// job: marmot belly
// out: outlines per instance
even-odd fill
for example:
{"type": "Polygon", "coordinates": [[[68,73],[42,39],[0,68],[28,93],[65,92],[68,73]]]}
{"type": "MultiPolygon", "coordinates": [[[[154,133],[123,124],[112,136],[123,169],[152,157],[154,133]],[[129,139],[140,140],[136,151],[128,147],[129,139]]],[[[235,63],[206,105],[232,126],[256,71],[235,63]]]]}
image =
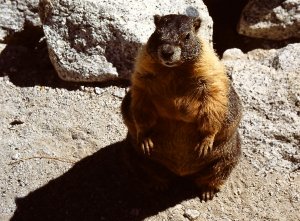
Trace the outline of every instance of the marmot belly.
{"type": "MultiPolygon", "coordinates": [[[[153,129],[154,133],[152,135],[153,143],[155,144],[155,148],[151,154],[150,158],[155,161],[163,165],[175,174],[180,176],[184,176],[192,174],[198,172],[204,164],[204,159],[199,158],[194,149],[199,141],[199,135],[196,129],[196,124],[188,123],[181,121],[168,120],[164,119],[160,119],[158,124],[153,129]]],[[[205,163],[209,156],[206,156],[205,163]]]]}

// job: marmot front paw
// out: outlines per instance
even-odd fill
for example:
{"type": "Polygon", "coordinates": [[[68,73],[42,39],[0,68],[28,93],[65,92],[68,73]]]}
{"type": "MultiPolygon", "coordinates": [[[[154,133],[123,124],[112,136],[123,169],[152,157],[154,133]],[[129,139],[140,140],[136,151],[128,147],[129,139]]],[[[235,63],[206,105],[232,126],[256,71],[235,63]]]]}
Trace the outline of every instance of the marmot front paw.
{"type": "Polygon", "coordinates": [[[201,143],[198,143],[194,149],[194,150],[198,152],[198,156],[200,157],[204,157],[205,156],[210,152],[212,151],[214,139],[210,137],[207,137],[203,139],[201,143]]]}

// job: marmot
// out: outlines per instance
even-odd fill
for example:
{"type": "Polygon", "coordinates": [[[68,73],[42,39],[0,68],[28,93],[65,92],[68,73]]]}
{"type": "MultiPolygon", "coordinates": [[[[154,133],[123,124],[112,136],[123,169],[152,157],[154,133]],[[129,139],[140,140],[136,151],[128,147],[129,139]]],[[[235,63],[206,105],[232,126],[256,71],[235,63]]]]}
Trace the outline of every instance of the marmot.
{"type": "MultiPolygon", "coordinates": [[[[201,18],[182,15],[169,14],[164,16],[154,15],[154,21],[156,28],[146,44],[141,49],[138,54],[135,65],[135,69],[131,79],[131,87],[122,103],[122,113],[124,121],[128,129],[128,136],[132,143],[133,149],[146,160],[150,160],[162,165],[177,176],[189,178],[199,187],[199,199],[206,201],[213,198],[227,178],[238,161],[241,153],[239,135],[237,130],[241,117],[242,110],[240,100],[231,84],[224,67],[210,45],[197,35],[201,22],[201,18]]],[[[164,178],[159,176],[159,171],[153,169],[149,174],[160,183],[164,178]]]]}

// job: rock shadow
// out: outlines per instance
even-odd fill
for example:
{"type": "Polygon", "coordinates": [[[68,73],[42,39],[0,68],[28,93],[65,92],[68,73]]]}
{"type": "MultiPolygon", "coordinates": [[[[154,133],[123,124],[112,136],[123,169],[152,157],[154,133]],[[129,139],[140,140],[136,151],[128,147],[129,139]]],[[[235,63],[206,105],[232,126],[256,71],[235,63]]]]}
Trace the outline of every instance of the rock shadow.
{"type": "Polygon", "coordinates": [[[109,26],[110,32],[111,32],[113,37],[106,42],[105,52],[104,54],[108,62],[112,63],[114,67],[116,67],[117,71],[122,78],[129,78],[134,68],[134,64],[135,60],[138,50],[142,45],[143,44],[139,43],[125,39],[125,33],[123,33],[118,29],[112,26],[110,28],[109,26]]]}
{"type": "Polygon", "coordinates": [[[8,31],[11,33],[5,37],[4,42],[6,44],[22,45],[28,47],[34,47],[38,44],[40,40],[44,35],[43,30],[41,26],[35,26],[26,20],[24,24],[23,30],[18,32],[8,31]]]}
{"type": "Polygon", "coordinates": [[[12,44],[8,44],[0,53],[0,77],[8,76],[10,81],[15,85],[21,87],[32,87],[37,85],[42,86],[47,86],[53,88],[64,88],[70,90],[78,90],[81,86],[102,87],[113,86],[126,87],[130,85],[129,80],[124,79],[120,79],[110,80],[102,82],[70,82],[60,79],[53,66],[49,58],[47,46],[45,40],[39,42],[32,47],[28,46],[12,44]]]}
{"type": "MultiPolygon", "coordinates": [[[[214,22],[213,31],[213,37],[214,47],[216,51],[220,57],[222,56],[224,51],[230,48],[239,48],[245,53],[252,50],[259,48],[266,49],[275,48],[275,49],[279,48],[284,47],[288,44],[298,42],[300,41],[300,39],[293,38],[285,40],[278,41],[265,39],[253,38],[241,35],[237,31],[237,27],[243,8],[247,4],[248,0],[235,0],[228,2],[229,1],[209,0],[203,0],[208,9],[209,13],[212,18],[214,22]]],[[[281,1],[277,0],[272,3],[272,7],[276,7],[281,1]]]]}
{"type": "Polygon", "coordinates": [[[125,140],[106,147],[76,163],[69,171],[40,188],[30,193],[23,198],[16,199],[17,208],[11,220],[14,221],[31,220],[58,221],[62,220],[83,221],[95,220],[128,221],[142,220],[147,217],[154,215],[161,211],[173,206],[182,201],[196,196],[195,188],[183,182],[177,182],[166,191],[162,192],[157,192],[144,187],[136,176],[128,171],[122,156],[122,152],[124,148],[128,148],[128,144],[125,140]]]}

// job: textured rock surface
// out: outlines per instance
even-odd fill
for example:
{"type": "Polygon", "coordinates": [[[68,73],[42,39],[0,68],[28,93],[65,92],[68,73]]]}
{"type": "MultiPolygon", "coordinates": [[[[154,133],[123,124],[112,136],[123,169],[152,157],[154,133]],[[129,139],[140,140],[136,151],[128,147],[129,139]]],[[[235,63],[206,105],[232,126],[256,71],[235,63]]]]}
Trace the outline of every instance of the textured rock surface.
{"type": "Polygon", "coordinates": [[[153,18],[153,14],[159,14],[182,13],[192,15],[198,15],[203,18],[201,33],[205,38],[211,41],[212,37],[212,21],[208,14],[206,7],[201,0],[192,1],[188,0],[173,1],[169,0],[160,2],[153,0],[126,1],[120,0],[113,1],[107,0],[102,1],[88,0],[61,1],[55,0],[41,0],[40,14],[42,19],[44,32],[47,39],[48,47],[51,60],[59,75],[63,79],[71,81],[101,81],[110,77],[128,77],[132,69],[133,62],[138,48],[141,44],[146,42],[148,38],[154,29],[153,18]]]}
{"type": "Polygon", "coordinates": [[[119,220],[142,221],[172,220],[185,221],[194,219],[198,221],[233,220],[282,220],[289,221],[300,220],[299,208],[300,204],[299,135],[299,69],[299,44],[294,44],[279,50],[257,50],[244,54],[237,49],[227,51],[223,59],[231,71],[235,86],[241,95],[244,107],[244,117],[240,131],[243,141],[243,157],[223,189],[213,201],[201,203],[194,193],[190,195],[191,188],[186,188],[180,184],[165,192],[146,191],[140,188],[140,183],[123,171],[126,167],[118,157],[124,143],[117,143],[124,139],[127,131],[120,115],[120,104],[125,92],[124,88],[112,86],[106,88],[85,86],[59,80],[56,73],[50,72],[39,54],[34,54],[25,48],[0,45],[0,132],[0,220],[7,221],[13,216],[12,220],[119,220]],[[15,197],[22,198],[15,203],[15,197]]]}
{"type": "Polygon", "coordinates": [[[250,0],[244,9],[242,13],[238,27],[238,33],[252,37],[263,38],[275,40],[280,40],[287,39],[293,37],[300,38],[300,0],[250,0]]]}
{"type": "Polygon", "coordinates": [[[38,15],[38,4],[39,0],[0,0],[0,42],[4,42],[6,38],[8,38],[14,33],[23,31],[26,25],[29,26],[41,26],[40,19],[38,15]]]}
{"type": "Polygon", "coordinates": [[[243,140],[244,153],[250,161],[259,171],[259,173],[264,174],[275,171],[286,173],[299,169],[300,165],[300,62],[300,44],[296,43],[279,50],[262,50],[258,49],[245,54],[238,49],[231,49],[226,51],[223,56],[223,60],[228,67],[233,79],[235,87],[239,92],[243,101],[245,111],[241,128],[244,139],[243,140]]]}

